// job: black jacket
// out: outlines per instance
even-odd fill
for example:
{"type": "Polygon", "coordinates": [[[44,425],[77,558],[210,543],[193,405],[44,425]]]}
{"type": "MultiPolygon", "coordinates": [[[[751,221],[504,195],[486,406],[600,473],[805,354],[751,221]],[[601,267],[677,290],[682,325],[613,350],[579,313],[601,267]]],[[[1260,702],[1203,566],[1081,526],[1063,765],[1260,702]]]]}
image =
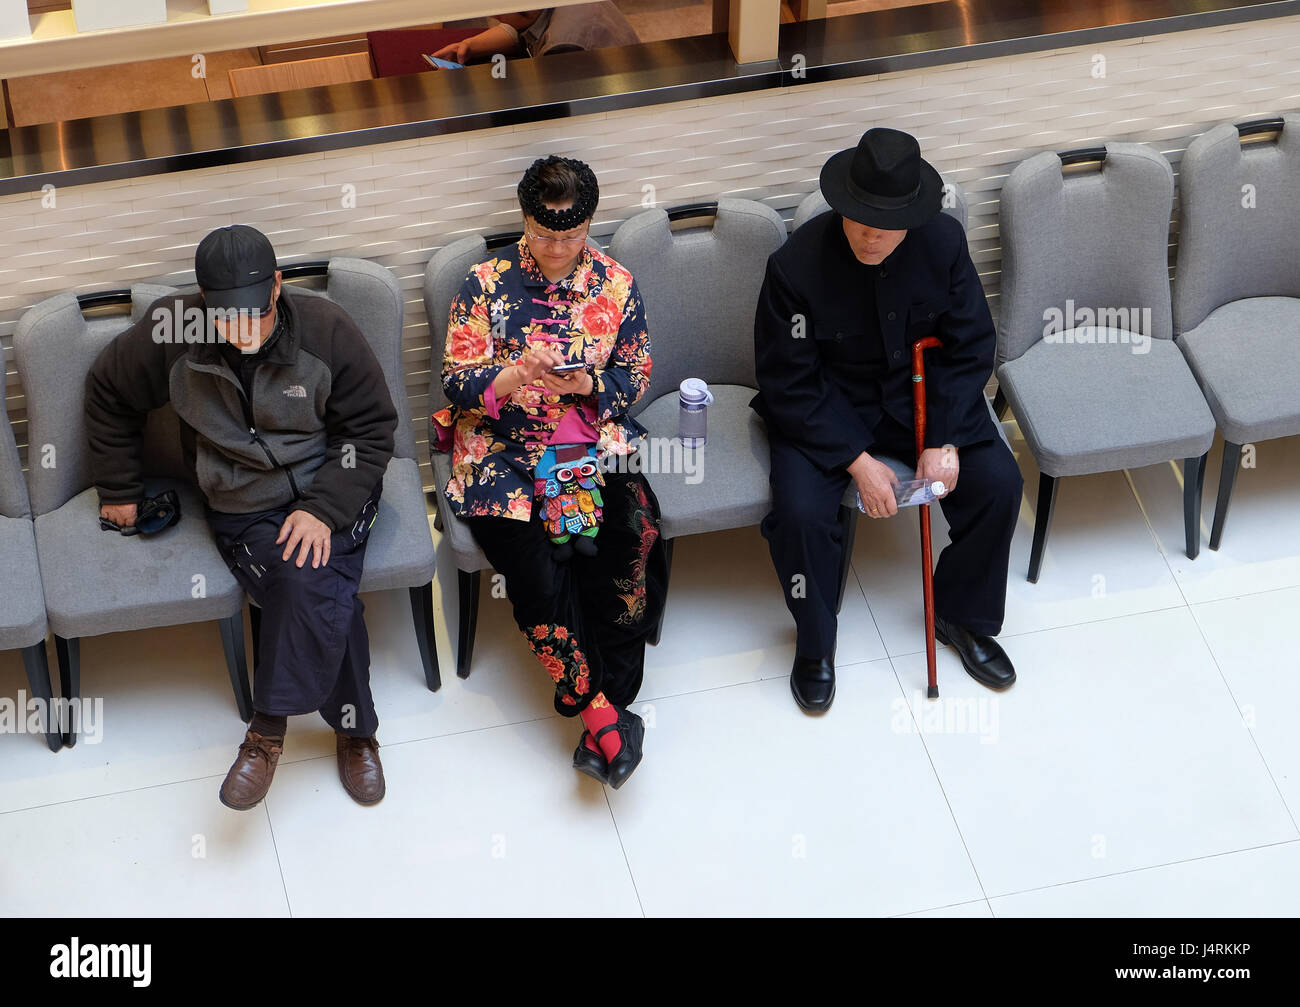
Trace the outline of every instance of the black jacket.
{"type": "Polygon", "coordinates": [[[884,412],[912,429],[911,343],[925,336],[936,334],[944,344],[925,353],[927,411],[926,448],[951,443],[958,448],[998,437],[982,395],[994,362],[995,330],[961,224],[945,213],[908,233],[898,247],[878,266],[864,265],[855,257],[844,234],[840,216],[831,210],[805,223],[769,258],[755,318],[755,361],[759,393],[751,403],[774,435],[787,438],[824,471],[843,469],[872,444],[872,433],[884,412]]]}
{"type": "Polygon", "coordinates": [[[382,369],[360,330],[342,308],[328,299],[283,291],[277,303],[289,321],[253,374],[251,401],[214,342],[159,341],[185,329],[180,314],[200,306],[199,294],[165,297],[151,305],[141,320],[105,347],[86,378],[85,407],[93,477],[102,503],[139,502],[143,493],[141,434],[148,412],[170,401],[180,420],[184,453],[211,508],[236,514],[284,508],[306,510],[336,530],[351,523],[383,476],[392,455],[397,418],[382,369]]]}

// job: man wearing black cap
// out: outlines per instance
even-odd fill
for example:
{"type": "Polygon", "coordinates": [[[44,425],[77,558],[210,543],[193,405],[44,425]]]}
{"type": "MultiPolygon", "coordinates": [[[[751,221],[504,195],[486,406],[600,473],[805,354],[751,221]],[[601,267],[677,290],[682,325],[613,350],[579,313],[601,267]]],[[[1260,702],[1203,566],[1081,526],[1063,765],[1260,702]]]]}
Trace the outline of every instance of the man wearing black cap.
{"type": "Polygon", "coordinates": [[[961,224],[941,211],[942,185],[938,173],[922,159],[915,138],[901,131],[873,127],[855,148],[834,154],[821,171],[820,188],[832,209],[802,225],[769,259],[755,317],[757,395],[752,405],[764,419],[770,435],[773,508],[761,524],[798,633],[790,687],[799,706],[810,713],[829,710],[835,691],[834,660],[841,538],[836,514],[851,479],[870,518],[897,514],[893,472],[872,455],[881,454],[914,463],[919,477],[942,481],[948,489],[940,501],[952,538],[939,557],[934,577],[936,637],[956,650],[969,674],[989,688],[1004,689],[1016,680],[1011,661],[995,640],[1003,619],[1009,552],[1023,480],[986,407],[983,390],[992,370],[996,333],[961,224]],[[910,372],[912,343],[932,334],[943,342],[926,357],[927,412],[924,450],[916,457],[910,372]]]}
{"type": "Polygon", "coordinates": [[[375,804],[385,793],[375,734],[378,723],[369,687],[369,648],[358,594],[368,532],[377,514],[383,475],[393,450],[396,415],[382,370],[355,322],[333,301],[283,289],[274,251],[263,233],[236,224],[212,232],[200,243],[194,259],[198,293],[161,299],[102,352],[86,380],[86,410],[93,469],[103,517],[120,526],[134,525],[142,495],[141,432],[148,412],[170,401],[180,419],[184,449],[208,504],[207,518],[228,565],[262,612],[252,722],[219,794],[223,804],[241,811],[254,807],[266,795],[282,750],[287,716],[318,711],[336,731],[338,768],[344,788],[360,804],[375,804]],[[189,325],[196,314],[204,325],[189,325]]]}

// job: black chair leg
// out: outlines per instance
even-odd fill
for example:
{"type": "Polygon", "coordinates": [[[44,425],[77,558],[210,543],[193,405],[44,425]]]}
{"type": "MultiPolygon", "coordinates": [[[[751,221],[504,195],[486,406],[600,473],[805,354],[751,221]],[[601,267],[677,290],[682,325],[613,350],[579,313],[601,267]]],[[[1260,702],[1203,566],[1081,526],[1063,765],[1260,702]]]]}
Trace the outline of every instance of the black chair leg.
{"type": "Polygon", "coordinates": [[[53,698],[45,641],[42,640],[35,644],[22,649],[22,655],[28,682],[33,695],[44,702],[46,713],[45,733],[47,745],[52,752],[58,752],[63,745],[63,736],[58,724],[58,714],[53,698]]]}
{"type": "Polygon", "coordinates": [[[242,609],[235,614],[219,621],[219,625],[226,662],[235,697],[239,715],[244,722],[250,722],[253,716],[252,701],[244,643],[242,609]]]}
{"type": "Polygon", "coordinates": [[[421,586],[408,588],[414,626],[427,687],[432,692],[437,692],[441,685],[440,672],[436,647],[436,636],[433,611],[433,586],[431,581],[421,586]]]}
{"type": "Polygon", "coordinates": [[[250,633],[252,648],[253,670],[254,676],[260,660],[260,630],[262,618],[262,611],[260,607],[250,601],[248,606],[250,633]]]}
{"type": "Polygon", "coordinates": [[[1009,408],[1009,404],[1000,386],[995,394],[993,406],[993,410],[999,421],[1003,421],[1009,408]]]}
{"type": "Polygon", "coordinates": [[[56,650],[60,677],[61,708],[66,718],[60,726],[64,747],[74,747],[77,739],[74,724],[78,721],[74,709],[80,705],[80,685],[79,638],[65,638],[55,635],[56,650]]]}
{"type": "Polygon", "coordinates": [[[851,568],[852,553],[855,537],[858,513],[856,509],[845,506],[839,507],[838,522],[840,528],[842,548],[840,559],[839,579],[836,610],[838,616],[846,589],[849,572],[851,568]]]}
{"type": "Polygon", "coordinates": [[[1198,556],[1201,538],[1200,531],[1201,508],[1204,479],[1208,456],[1208,452],[1202,456],[1184,459],[1184,514],[1186,555],[1193,560],[1198,556]]]}
{"type": "Polygon", "coordinates": [[[481,580],[481,571],[468,572],[458,569],[459,609],[457,676],[464,679],[469,678],[476,628],[481,580]]]}
{"type": "Polygon", "coordinates": [[[660,612],[659,617],[654,628],[647,638],[647,642],[651,645],[656,645],[660,642],[665,615],[672,566],[674,539],[664,539],[666,567],[665,571],[666,577],[664,596],[664,602],[660,612]]]}
{"type": "Polygon", "coordinates": [[[1220,477],[1210,542],[1210,548],[1215,551],[1219,549],[1223,530],[1237,473],[1240,466],[1241,444],[1225,441],[1224,446],[1220,477]]]}
{"type": "Polygon", "coordinates": [[[1039,576],[1042,558],[1055,504],[1057,484],[1057,478],[1040,472],[1035,526],[1031,549],[1031,554],[1027,579],[1031,583],[1037,583],[1039,576]]]}

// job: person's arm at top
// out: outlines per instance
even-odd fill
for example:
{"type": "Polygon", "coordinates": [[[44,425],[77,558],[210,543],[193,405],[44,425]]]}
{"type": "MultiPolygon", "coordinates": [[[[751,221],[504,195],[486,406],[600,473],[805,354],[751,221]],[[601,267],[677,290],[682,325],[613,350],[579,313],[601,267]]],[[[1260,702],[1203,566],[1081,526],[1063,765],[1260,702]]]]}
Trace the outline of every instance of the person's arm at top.
{"type": "Polygon", "coordinates": [[[471,37],[445,46],[432,54],[434,57],[465,64],[472,60],[488,58],[499,53],[511,53],[520,49],[520,33],[532,25],[543,12],[539,10],[500,15],[497,19],[498,23],[471,37]]]}

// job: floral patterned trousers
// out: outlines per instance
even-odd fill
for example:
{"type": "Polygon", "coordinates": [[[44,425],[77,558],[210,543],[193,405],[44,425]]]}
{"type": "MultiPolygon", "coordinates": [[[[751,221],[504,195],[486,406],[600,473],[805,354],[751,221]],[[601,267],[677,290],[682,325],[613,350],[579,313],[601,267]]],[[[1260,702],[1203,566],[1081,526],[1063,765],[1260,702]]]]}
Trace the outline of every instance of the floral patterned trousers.
{"type": "Polygon", "coordinates": [[[503,575],[514,618],[533,652],[555,683],[555,708],[561,715],[575,716],[601,691],[616,706],[625,707],[635,700],[643,677],[645,639],[660,618],[667,587],[667,559],[659,531],[659,505],[645,479],[640,474],[606,473],[603,515],[592,558],[576,554],[564,562],[558,561],[544,525],[536,515],[529,521],[498,517],[470,517],[465,519],[494,569],[503,575]]]}

